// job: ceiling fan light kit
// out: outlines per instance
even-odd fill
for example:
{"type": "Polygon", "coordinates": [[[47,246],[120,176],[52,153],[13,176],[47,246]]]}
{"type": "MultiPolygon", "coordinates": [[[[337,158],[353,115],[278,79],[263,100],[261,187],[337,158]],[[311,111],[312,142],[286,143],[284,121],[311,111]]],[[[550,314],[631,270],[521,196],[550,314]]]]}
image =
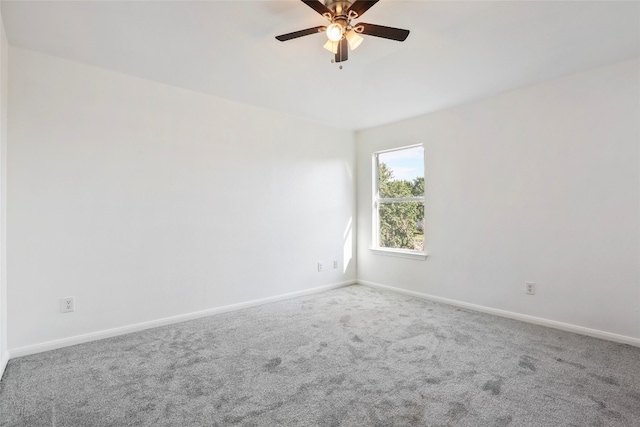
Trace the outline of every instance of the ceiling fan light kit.
{"type": "Polygon", "coordinates": [[[327,40],[323,47],[324,48],[334,54],[336,54],[338,49],[338,42],[335,42],[331,40],[327,40]]]}
{"type": "Polygon", "coordinates": [[[276,36],[276,39],[283,42],[289,40],[313,34],[324,32],[328,39],[323,47],[335,55],[332,62],[345,62],[348,58],[348,49],[354,50],[362,43],[363,39],[360,34],[372,36],[404,42],[409,34],[409,30],[364,23],[352,24],[352,20],[358,19],[370,8],[380,0],[326,0],[325,4],[317,0],[300,0],[331,22],[326,26],[320,26],[276,36]]]}
{"type": "Polygon", "coordinates": [[[333,42],[338,42],[343,36],[345,32],[344,29],[345,27],[339,23],[336,22],[331,24],[327,27],[326,32],[328,39],[333,42]]]}
{"type": "Polygon", "coordinates": [[[351,50],[355,50],[362,42],[364,39],[360,36],[359,36],[355,30],[350,30],[345,34],[345,38],[346,38],[348,43],[351,50]]]}

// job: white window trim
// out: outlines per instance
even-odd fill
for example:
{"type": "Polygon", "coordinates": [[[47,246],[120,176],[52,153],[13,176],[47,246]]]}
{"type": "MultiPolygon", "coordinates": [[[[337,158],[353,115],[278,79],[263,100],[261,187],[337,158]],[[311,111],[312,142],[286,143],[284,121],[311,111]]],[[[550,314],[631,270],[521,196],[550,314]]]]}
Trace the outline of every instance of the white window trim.
{"type": "Polygon", "coordinates": [[[411,259],[422,260],[426,260],[428,253],[426,252],[414,251],[406,250],[391,248],[377,248],[373,247],[369,248],[371,252],[377,255],[380,255],[396,257],[411,259]]]}
{"type": "MultiPolygon", "coordinates": [[[[424,144],[415,144],[411,145],[399,147],[390,149],[373,152],[372,159],[372,240],[373,246],[369,248],[373,254],[380,255],[397,257],[420,260],[425,260],[429,254],[425,251],[420,251],[404,249],[380,247],[379,242],[379,215],[378,204],[381,203],[378,192],[378,183],[379,179],[378,174],[379,167],[378,162],[378,155],[384,153],[419,147],[424,147],[424,144]]],[[[422,197],[402,198],[385,198],[383,203],[403,202],[412,201],[421,201],[424,205],[425,201],[424,193],[422,197]]],[[[425,206],[425,216],[426,214],[426,204],[425,206]]]]}

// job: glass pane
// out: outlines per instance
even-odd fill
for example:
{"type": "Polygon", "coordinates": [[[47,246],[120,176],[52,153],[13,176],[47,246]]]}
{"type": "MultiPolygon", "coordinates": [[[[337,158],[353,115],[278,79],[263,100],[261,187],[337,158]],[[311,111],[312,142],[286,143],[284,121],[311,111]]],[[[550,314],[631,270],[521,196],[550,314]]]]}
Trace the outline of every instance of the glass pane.
{"type": "Polygon", "coordinates": [[[381,153],[378,154],[378,181],[379,196],[382,198],[391,198],[424,196],[424,150],[422,146],[381,153]]]}
{"type": "Polygon", "coordinates": [[[380,222],[379,227],[380,232],[379,239],[379,247],[405,249],[420,251],[424,251],[424,204],[421,202],[394,202],[392,203],[381,203],[379,206],[379,218],[380,222]]]}

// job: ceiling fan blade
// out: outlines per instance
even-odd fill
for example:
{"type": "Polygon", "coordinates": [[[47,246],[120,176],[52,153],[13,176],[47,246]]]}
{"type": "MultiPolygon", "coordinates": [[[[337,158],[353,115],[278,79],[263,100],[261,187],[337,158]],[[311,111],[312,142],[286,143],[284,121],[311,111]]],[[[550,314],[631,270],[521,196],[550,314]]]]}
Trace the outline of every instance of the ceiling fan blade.
{"type": "Polygon", "coordinates": [[[277,36],[276,35],[276,39],[282,42],[293,39],[301,37],[322,32],[326,30],[326,26],[320,26],[297,31],[290,33],[277,36]]]}
{"type": "Polygon", "coordinates": [[[324,4],[317,0],[302,0],[303,2],[304,3],[313,9],[318,13],[322,15],[329,14],[330,16],[333,14],[331,10],[324,5],[324,4]]]}
{"type": "Polygon", "coordinates": [[[336,63],[346,61],[348,60],[348,43],[346,39],[347,38],[342,38],[339,43],[338,46],[337,52],[335,55],[335,61],[336,63]]]}
{"type": "Polygon", "coordinates": [[[357,14],[356,18],[358,18],[362,16],[365,12],[379,1],[380,0],[356,0],[347,11],[353,11],[357,14]]]}
{"type": "Polygon", "coordinates": [[[399,41],[405,41],[411,31],[402,29],[372,24],[362,23],[358,23],[356,27],[358,29],[362,28],[361,31],[356,31],[362,34],[374,36],[399,41]]]}

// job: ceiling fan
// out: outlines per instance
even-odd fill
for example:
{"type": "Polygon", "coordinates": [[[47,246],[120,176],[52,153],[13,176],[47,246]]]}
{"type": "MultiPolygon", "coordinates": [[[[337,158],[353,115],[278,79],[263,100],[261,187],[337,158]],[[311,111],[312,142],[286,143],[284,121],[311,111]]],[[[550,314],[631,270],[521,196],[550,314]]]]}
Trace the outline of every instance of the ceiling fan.
{"type": "Polygon", "coordinates": [[[324,4],[318,0],[301,0],[307,5],[327,19],[331,24],[324,26],[319,26],[277,36],[276,39],[282,42],[304,36],[325,32],[328,40],[323,47],[335,55],[334,63],[342,62],[348,60],[348,48],[354,50],[362,43],[363,39],[359,34],[374,36],[403,42],[408,36],[410,31],[402,29],[366,23],[352,23],[380,0],[325,0],[324,4]]]}

